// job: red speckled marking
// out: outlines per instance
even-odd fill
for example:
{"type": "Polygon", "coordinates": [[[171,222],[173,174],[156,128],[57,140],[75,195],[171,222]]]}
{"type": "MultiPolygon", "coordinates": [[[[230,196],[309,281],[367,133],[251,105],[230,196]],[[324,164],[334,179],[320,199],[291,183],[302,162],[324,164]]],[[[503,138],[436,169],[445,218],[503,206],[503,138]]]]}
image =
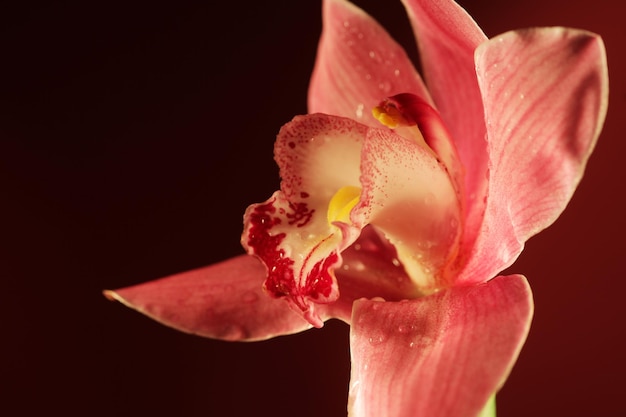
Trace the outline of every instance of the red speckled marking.
{"type": "Polygon", "coordinates": [[[270,230],[276,225],[281,223],[281,218],[274,216],[276,210],[272,201],[265,204],[261,204],[256,206],[250,216],[250,221],[251,225],[248,235],[248,246],[253,249],[254,254],[258,256],[265,264],[268,270],[268,275],[264,284],[267,291],[275,297],[280,297],[293,294],[295,285],[293,266],[294,262],[292,259],[285,257],[284,250],[278,248],[280,244],[285,238],[285,233],[281,233],[274,235],[270,235],[270,230]]]}
{"type": "Polygon", "coordinates": [[[320,294],[324,297],[328,297],[331,294],[333,282],[333,277],[330,272],[330,268],[338,262],[338,255],[334,251],[331,255],[317,262],[307,276],[305,291],[307,295],[314,299],[319,298],[320,294]]]}
{"type": "MultiPolygon", "coordinates": [[[[334,252],[319,261],[307,272],[305,267],[296,273],[300,274],[307,273],[305,279],[301,276],[296,280],[295,261],[285,255],[285,250],[279,247],[286,237],[285,233],[271,234],[272,228],[282,223],[281,216],[285,216],[290,224],[301,227],[310,221],[314,210],[309,210],[305,203],[289,203],[289,208],[294,211],[285,213],[284,209],[274,207],[275,200],[255,206],[249,217],[250,227],[248,234],[248,247],[266,264],[268,275],[264,284],[266,290],[273,296],[278,298],[288,296],[304,313],[309,310],[307,299],[317,300],[321,298],[327,298],[332,294],[334,278],[330,270],[338,261],[338,255],[334,252]]],[[[314,246],[307,255],[307,261],[315,250],[314,246]]]]}
{"type": "Polygon", "coordinates": [[[315,210],[313,209],[309,210],[306,203],[293,203],[289,202],[289,207],[292,211],[292,213],[285,213],[286,217],[289,219],[288,224],[293,226],[294,224],[298,227],[302,227],[310,221],[315,210]]]}

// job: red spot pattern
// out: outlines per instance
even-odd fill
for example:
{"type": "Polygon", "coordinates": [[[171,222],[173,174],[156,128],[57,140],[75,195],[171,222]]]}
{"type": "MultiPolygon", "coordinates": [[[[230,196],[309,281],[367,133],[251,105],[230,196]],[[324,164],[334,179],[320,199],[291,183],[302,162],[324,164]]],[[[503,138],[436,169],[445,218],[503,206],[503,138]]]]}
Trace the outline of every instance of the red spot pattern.
{"type": "Polygon", "coordinates": [[[285,216],[289,219],[288,224],[291,225],[296,225],[297,227],[301,227],[307,224],[311,220],[312,216],[315,211],[314,209],[309,210],[307,204],[302,202],[298,203],[293,203],[289,202],[289,208],[293,211],[290,213],[286,213],[285,216]]]}
{"type": "Polygon", "coordinates": [[[265,264],[268,270],[268,275],[264,284],[267,291],[273,296],[278,297],[294,294],[295,284],[293,267],[294,261],[286,256],[283,249],[279,249],[279,245],[284,239],[286,235],[282,233],[271,235],[270,230],[276,225],[281,223],[281,219],[275,215],[276,209],[272,201],[267,203],[256,206],[250,216],[250,222],[251,226],[248,233],[248,246],[253,249],[253,253],[259,257],[265,264]]]}
{"type": "Polygon", "coordinates": [[[249,216],[250,225],[247,244],[254,254],[264,262],[267,268],[268,274],[264,285],[266,290],[274,297],[290,296],[292,300],[303,312],[309,309],[306,298],[316,300],[327,298],[332,294],[334,278],[330,270],[338,261],[338,255],[334,252],[317,262],[306,275],[306,279],[295,280],[294,260],[286,256],[280,245],[286,237],[285,233],[271,233],[272,228],[282,223],[281,215],[286,217],[290,225],[294,224],[299,228],[310,221],[314,211],[309,209],[305,203],[290,203],[289,207],[293,212],[286,213],[282,208],[277,209],[274,205],[275,199],[265,203],[257,205],[249,216]],[[298,286],[297,282],[300,282],[302,286],[298,286]]]}
{"type": "Polygon", "coordinates": [[[331,255],[317,262],[307,276],[306,285],[304,291],[308,296],[314,299],[318,299],[320,295],[327,298],[331,294],[333,286],[333,276],[330,271],[330,268],[334,266],[338,261],[338,256],[336,252],[332,252],[331,255]]]}

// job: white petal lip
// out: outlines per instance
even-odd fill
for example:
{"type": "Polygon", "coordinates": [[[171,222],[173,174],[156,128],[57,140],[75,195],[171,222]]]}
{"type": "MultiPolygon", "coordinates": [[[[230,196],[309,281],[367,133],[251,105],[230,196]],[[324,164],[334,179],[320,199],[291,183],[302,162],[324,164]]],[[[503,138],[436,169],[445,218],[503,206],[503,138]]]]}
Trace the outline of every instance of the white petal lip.
{"type": "MultiPolygon", "coordinates": [[[[264,203],[251,206],[245,213],[246,227],[242,236],[242,242],[250,254],[260,256],[269,271],[265,288],[275,296],[287,296],[312,324],[321,326],[321,319],[314,311],[314,304],[333,302],[339,297],[336,280],[332,271],[340,262],[338,255],[358,238],[361,229],[370,223],[382,230],[396,247],[398,255],[415,286],[423,292],[431,292],[444,284],[441,272],[456,253],[461,224],[461,212],[457,194],[444,167],[431,152],[416,142],[399,136],[387,129],[372,129],[346,118],[315,114],[297,117],[282,128],[277,139],[275,152],[282,179],[281,190],[264,203]],[[335,193],[346,185],[362,187],[360,202],[352,210],[350,224],[337,223],[340,228],[328,223],[326,214],[329,203],[335,193]],[[302,221],[294,222],[295,214],[301,206],[306,213],[302,221]],[[327,294],[325,284],[331,281],[327,294]]],[[[415,296],[415,288],[408,288],[407,298],[415,296]]]]}

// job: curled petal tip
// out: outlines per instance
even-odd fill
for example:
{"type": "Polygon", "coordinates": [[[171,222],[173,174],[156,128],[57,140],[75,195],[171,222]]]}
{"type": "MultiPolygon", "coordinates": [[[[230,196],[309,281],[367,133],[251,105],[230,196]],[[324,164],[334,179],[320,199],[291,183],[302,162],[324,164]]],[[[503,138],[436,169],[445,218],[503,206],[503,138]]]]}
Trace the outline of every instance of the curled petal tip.
{"type": "Polygon", "coordinates": [[[123,300],[115,291],[111,290],[103,290],[102,292],[103,296],[107,298],[110,301],[114,301],[123,302],[123,300]]]}
{"type": "Polygon", "coordinates": [[[105,298],[110,301],[114,302],[118,302],[127,307],[132,308],[130,309],[135,309],[140,312],[143,312],[138,307],[134,305],[125,298],[121,296],[119,292],[115,290],[103,290],[102,293],[105,298]]]}

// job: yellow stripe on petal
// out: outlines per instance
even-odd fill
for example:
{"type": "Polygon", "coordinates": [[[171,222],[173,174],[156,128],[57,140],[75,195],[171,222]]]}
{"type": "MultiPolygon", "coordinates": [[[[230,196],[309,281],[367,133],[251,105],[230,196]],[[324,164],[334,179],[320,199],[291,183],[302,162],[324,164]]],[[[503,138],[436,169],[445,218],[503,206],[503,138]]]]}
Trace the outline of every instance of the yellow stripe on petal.
{"type": "Polygon", "coordinates": [[[351,223],[350,218],[350,213],[359,201],[361,193],[361,188],[354,186],[344,186],[336,192],[329,202],[327,214],[328,223],[331,224],[334,222],[338,221],[346,223],[351,223]]]}

